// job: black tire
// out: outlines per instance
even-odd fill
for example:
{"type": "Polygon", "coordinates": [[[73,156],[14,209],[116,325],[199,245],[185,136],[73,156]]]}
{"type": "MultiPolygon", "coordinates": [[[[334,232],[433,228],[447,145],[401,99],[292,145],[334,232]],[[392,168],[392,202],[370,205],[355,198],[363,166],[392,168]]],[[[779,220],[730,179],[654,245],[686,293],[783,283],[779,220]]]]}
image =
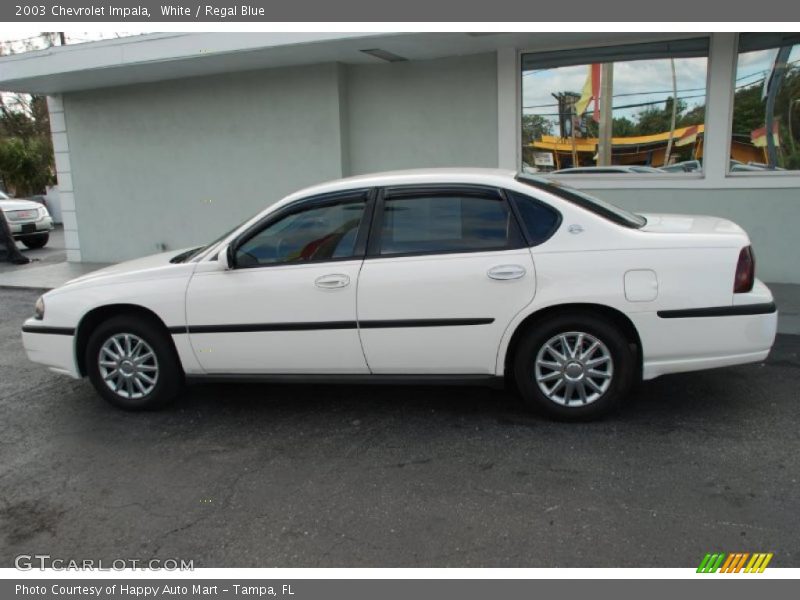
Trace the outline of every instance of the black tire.
{"type": "Polygon", "coordinates": [[[598,419],[617,410],[628,393],[635,379],[636,367],[636,354],[625,337],[613,323],[588,313],[577,312],[561,314],[533,324],[520,341],[514,356],[513,366],[516,383],[525,405],[557,420],[580,421],[598,419]],[[588,358],[565,361],[568,365],[572,363],[570,375],[578,379],[567,379],[567,366],[561,368],[541,367],[539,375],[551,377],[544,385],[549,386],[553,399],[545,394],[537,380],[536,365],[537,357],[552,363],[558,362],[546,348],[547,343],[555,344],[555,349],[562,350],[559,334],[587,334],[583,338],[573,335],[567,337],[567,343],[574,349],[581,338],[581,349],[588,350],[594,340],[602,343],[588,358]],[[597,397],[585,403],[581,401],[577,388],[579,383],[587,399],[596,393],[597,397]],[[598,365],[596,369],[584,363],[602,359],[609,355],[611,360],[598,365]],[[591,367],[592,373],[601,372],[601,377],[591,377],[592,381],[586,381],[591,367]],[[572,386],[569,398],[558,398],[559,395],[567,396],[568,385],[572,386]],[[559,379],[563,380],[557,390],[553,390],[559,379]],[[589,387],[590,382],[604,391],[589,387]],[[605,379],[611,379],[606,385],[605,379]]]}
{"type": "MultiPolygon", "coordinates": [[[[180,391],[184,382],[184,374],[174,347],[160,324],[151,319],[136,315],[122,315],[113,317],[102,323],[93,331],[86,346],[85,355],[85,365],[90,380],[98,393],[111,404],[119,408],[132,411],[156,409],[165,405],[174,399],[180,391]],[[157,367],[155,383],[146,393],[137,397],[127,397],[125,388],[119,393],[111,389],[104,380],[99,362],[101,349],[105,343],[113,337],[122,334],[131,334],[141,339],[152,351],[156,362],[148,363],[157,367]]],[[[141,394],[140,390],[134,389],[134,394],[141,394]]],[[[123,381],[121,387],[128,383],[123,381]]],[[[105,359],[110,358],[104,354],[105,359]]]]}
{"type": "Polygon", "coordinates": [[[38,249],[44,247],[48,243],[49,239],[49,233],[40,234],[28,235],[20,239],[25,246],[30,249],[38,249]]]}

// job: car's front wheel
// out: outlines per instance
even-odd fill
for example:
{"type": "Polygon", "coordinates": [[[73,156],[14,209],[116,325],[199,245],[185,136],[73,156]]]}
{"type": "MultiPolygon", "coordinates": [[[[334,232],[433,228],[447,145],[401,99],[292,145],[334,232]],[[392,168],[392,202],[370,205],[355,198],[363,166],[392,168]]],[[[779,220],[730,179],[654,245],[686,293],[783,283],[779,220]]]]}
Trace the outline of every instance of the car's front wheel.
{"type": "Polygon", "coordinates": [[[27,248],[32,249],[38,249],[43,247],[49,242],[49,236],[48,232],[43,234],[38,234],[30,235],[20,238],[22,242],[27,248]]]}
{"type": "Polygon", "coordinates": [[[183,373],[176,353],[166,334],[159,325],[144,317],[123,315],[112,318],[100,324],[90,336],[86,349],[85,362],[89,378],[98,393],[115,406],[128,410],[145,410],[160,407],[174,398],[180,390],[183,382],[183,373]]]}
{"type": "Polygon", "coordinates": [[[616,409],[629,391],[634,380],[636,356],[624,335],[612,324],[594,315],[576,313],[559,315],[534,325],[520,342],[514,358],[514,375],[523,400],[528,406],[542,411],[554,418],[566,420],[587,420],[601,417],[616,409]]]}

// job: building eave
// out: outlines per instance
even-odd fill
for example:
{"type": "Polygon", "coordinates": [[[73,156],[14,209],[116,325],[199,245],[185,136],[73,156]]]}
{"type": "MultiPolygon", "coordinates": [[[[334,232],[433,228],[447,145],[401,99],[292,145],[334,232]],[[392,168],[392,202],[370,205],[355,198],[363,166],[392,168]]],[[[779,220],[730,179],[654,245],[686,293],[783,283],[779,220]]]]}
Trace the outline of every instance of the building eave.
{"type": "Polygon", "coordinates": [[[382,64],[381,60],[362,51],[370,49],[379,49],[409,60],[423,60],[488,52],[510,47],[534,51],[609,45],[656,39],[670,39],[702,35],[695,33],[620,33],[598,32],[568,33],[539,32],[523,33],[478,33],[312,32],[299,33],[260,32],[256,33],[157,33],[52,48],[0,58],[0,91],[52,94],[231,72],[334,62],[350,64],[382,64]]]}

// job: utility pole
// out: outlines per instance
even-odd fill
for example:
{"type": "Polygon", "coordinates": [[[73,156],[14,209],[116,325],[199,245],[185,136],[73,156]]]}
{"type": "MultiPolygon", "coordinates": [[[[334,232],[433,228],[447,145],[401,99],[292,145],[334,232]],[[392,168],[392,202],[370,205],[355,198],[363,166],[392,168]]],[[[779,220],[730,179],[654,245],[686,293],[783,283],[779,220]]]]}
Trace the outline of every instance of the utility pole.
{"type": "Polygon", "coordinates": [[[611,166],[612,156],[613,96],[613,63],[603,63],[601,67],[600,115],[599,128],[598,153],[597,166],[611,166]]]}
{"type": "Polygon", "coordinates": [[[779,50],[775,60],[774,66],[769,76],[768,87],[766,102],[765,127],[766,131],[768,166],[773,169],[777,166],[777,153],[774,136],[774,113],[775,103],[786,69],[788,59],[793,46],[783,46],[779,50]]]}
{"type": "Polygon", "coordinates": [[[677,107],[677,95],[676,72],[674,58],[670,58],[673,90],[670,133],[665,153],[663,166],[667,166],[669,164],[672,148],[676,125],[677,107]]]}

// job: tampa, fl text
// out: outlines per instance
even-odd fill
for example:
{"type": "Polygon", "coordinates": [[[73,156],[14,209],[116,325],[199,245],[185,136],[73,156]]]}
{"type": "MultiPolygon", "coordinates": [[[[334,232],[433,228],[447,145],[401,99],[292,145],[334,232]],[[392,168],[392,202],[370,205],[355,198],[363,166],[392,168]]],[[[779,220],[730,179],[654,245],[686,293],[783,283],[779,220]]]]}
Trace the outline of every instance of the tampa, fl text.
{"type": "Polygon", "coordinates": [[[118,595],[146,598],[167,597],[179,597],[191,594],[195,596],[216,596],[221,593],[231,593],[236,596],[260,597],[295,596],[291,584],[285,584],[272,586],[262,585],[221,584],[209,585],[196,584],[188,585],[173,584],[159,585],[113,584],[103,585],[70,585],[66,584],[40,585],[33,585],[17,584],[15,591],[17,596],[34,595],[45,596],[49,591],[52,596],[91,597],[99,597],[118,595]]]}

